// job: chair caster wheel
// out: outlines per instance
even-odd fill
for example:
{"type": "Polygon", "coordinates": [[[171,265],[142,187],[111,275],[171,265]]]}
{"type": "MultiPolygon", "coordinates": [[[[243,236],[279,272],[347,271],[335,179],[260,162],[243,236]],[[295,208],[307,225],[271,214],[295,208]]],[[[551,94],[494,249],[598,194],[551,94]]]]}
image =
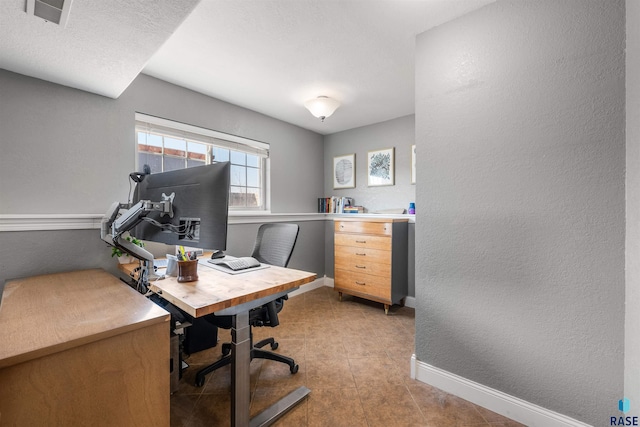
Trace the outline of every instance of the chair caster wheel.
{"type": "Polygon", "coordinates": [[[205,377],[203,376],[196,376],[195,385],[196,387],[200,387],[204,386],[205,381],[205,377]]]}
{"type": "Polygon", "coordinates": [[[223,347],[222,351],[222,355],[223,357],[229,355],[231,350],[227,348],[223,347]]]}
{"type": "Polygon", "coordinates": [[[278,348],[279,344],[276,342],[275,342],[271,344],[271,350],[276,350],[278,348]]]}
{"type": "Polygon", "coordinates": [[[297,364],[296,364],[292,366],[291,365],[290,370],[291,374],[295,374],[297,373],[299,369],[299,365],[297,364]]]}

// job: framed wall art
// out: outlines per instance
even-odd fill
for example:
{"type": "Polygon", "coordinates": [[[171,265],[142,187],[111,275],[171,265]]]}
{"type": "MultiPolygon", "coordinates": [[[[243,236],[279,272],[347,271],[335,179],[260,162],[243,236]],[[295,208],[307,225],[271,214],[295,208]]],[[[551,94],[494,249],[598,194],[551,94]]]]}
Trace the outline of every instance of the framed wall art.
{"type": "Polygon", "coordinates": [[[411,146],[411,184],[416,184],[416,146],[415,144],[411,146]]]}
{"type": "Polygon", "coordinates": [[[355,188],[355,153],[353,154],[343,155],[334,157],[333,164],[333,189],[340,189],[355,188]]]}
{"type": "Polygon", "coordinates": [[[368,186],[379,186],[394,185],[394,176],[395,172],[394,167],[394,148],[391,148],[368,152],[367,162],[368,172],[368,186]]]}

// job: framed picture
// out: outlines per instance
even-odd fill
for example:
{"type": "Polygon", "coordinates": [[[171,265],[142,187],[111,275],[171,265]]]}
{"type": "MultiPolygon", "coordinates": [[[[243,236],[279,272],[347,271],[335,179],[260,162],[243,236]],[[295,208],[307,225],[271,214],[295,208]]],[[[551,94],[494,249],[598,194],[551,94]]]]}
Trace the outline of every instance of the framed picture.
{"type": "Polygon", "coordinates": [[[368,186],[379,186],[394,185],[394,148],[380,150],[368,152],[367,164],[368,168],[368,186]]]}
{"type": "Polygon", "coordinates": [[[333,164],[333,188],[338,189],[355,188],[355,153],[353,154],[343,155],[334,157],[333,164]]]}
{"type": "Polygon", "coordinates": [[[416,145],[412,145],[411,148],[411,184],[416,184],[416,145]]]}

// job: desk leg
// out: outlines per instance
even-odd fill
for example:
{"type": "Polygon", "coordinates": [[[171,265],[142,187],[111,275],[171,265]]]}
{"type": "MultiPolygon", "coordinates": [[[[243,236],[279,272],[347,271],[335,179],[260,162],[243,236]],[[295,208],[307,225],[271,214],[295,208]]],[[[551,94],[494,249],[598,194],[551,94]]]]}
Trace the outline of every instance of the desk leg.
{"type": "Polygon", "coordinates": [[[231,425],[235,427],[240,426],[248,426],[250,418],[250,352],[251,350],[249,322],[249,312],[243,312],[234,316],[231,332],[232,337],[231,386],[232,397],[231,401],[231,425]]]}

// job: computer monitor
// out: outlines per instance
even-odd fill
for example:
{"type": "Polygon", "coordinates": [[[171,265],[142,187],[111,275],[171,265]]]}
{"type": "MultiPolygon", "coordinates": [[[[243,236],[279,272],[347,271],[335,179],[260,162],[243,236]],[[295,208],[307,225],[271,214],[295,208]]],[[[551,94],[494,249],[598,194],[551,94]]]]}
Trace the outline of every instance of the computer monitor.
{"type": "Polygon", "coordinates": [[[167,199],[172,200],[173,216],[155,211],[150,212],[130,234],[142,240],[207,249],[226,250],[230,178],[230,165],[227,161],[213,164],[154,174],[146,175],[142,181],[137,184],[134,196],[134,203],[144,200],[159,202],[167,199]]]}

